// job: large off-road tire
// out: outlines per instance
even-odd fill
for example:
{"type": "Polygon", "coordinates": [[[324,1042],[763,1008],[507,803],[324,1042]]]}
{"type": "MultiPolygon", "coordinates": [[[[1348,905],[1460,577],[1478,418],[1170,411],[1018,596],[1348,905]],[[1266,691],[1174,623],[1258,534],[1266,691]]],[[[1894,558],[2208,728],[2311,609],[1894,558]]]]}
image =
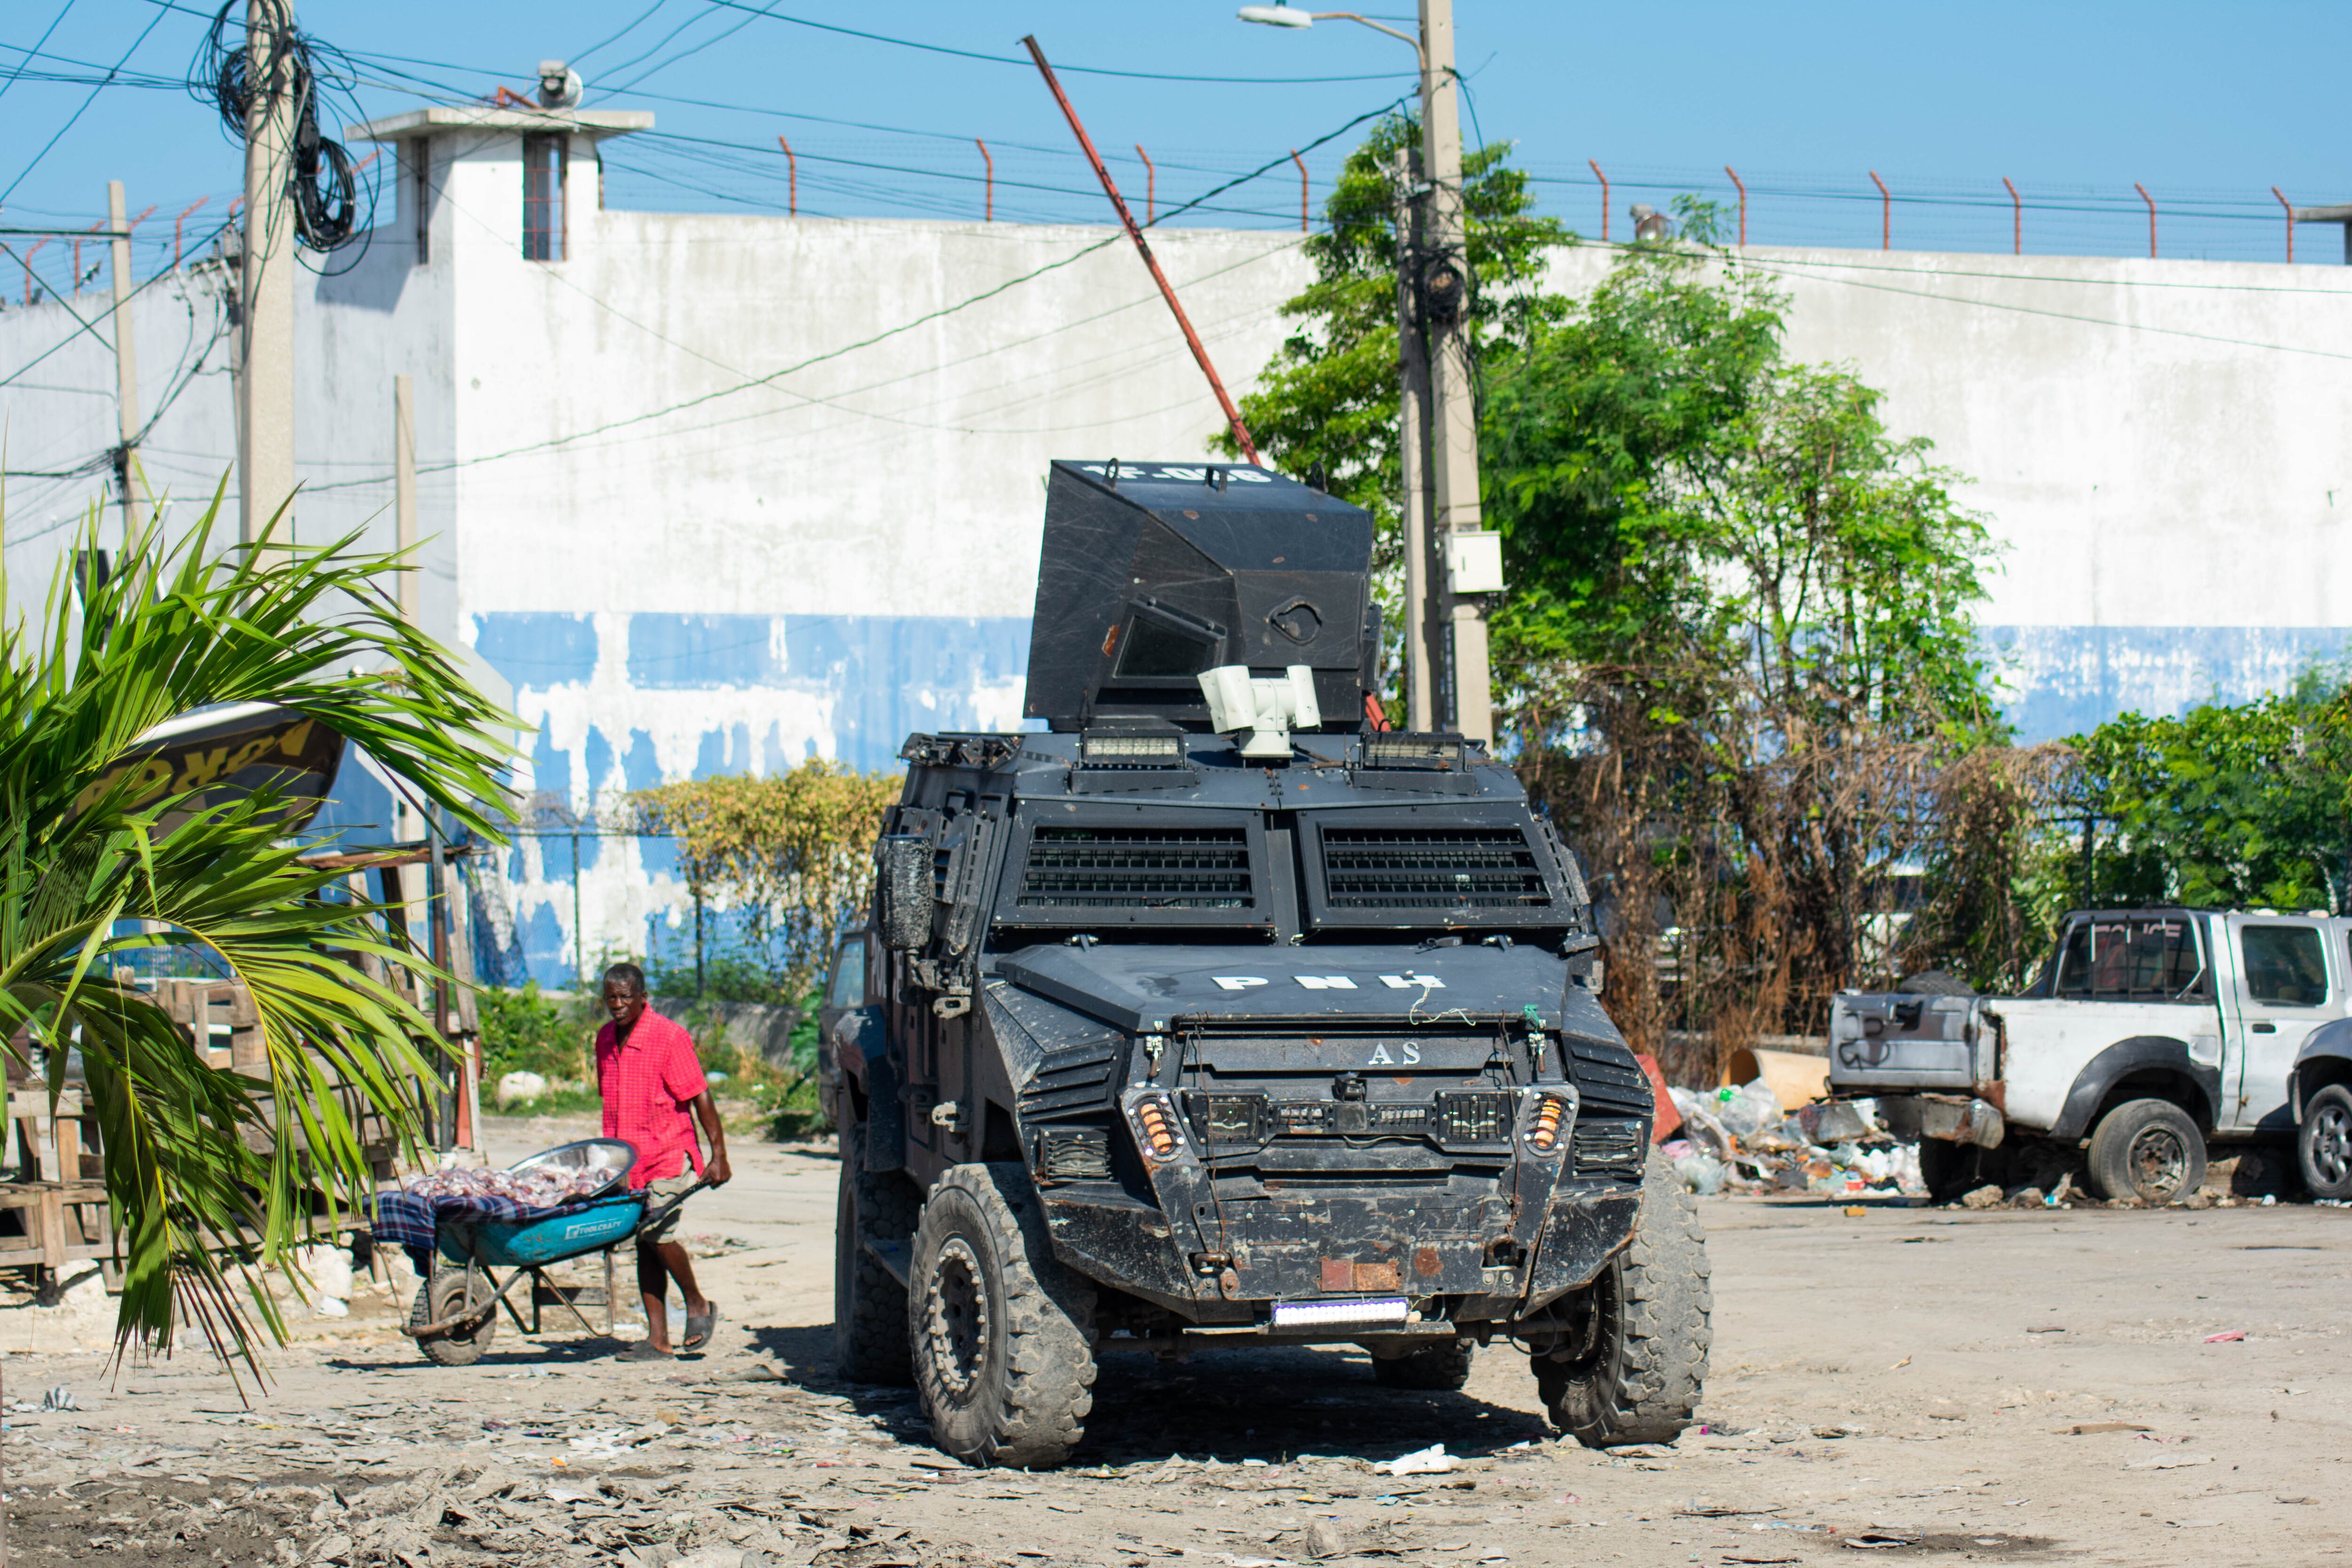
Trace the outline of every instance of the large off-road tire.
{"type": "Polygon", "coordinates": [[[2087,1159],[2088,1180],[2101,1196],[2111,1201],[2137,1202],[2155,1206],[2182,1200],[2198,1192],[2207,1170],[2205,1140],[2187,1112],[2169,1101],[2152,1098],[2127,1100],[2105,1113],[2093,1131],[2087,1159]]]}
{"type": "Polygon", "coordinates": [[[1704,1232],[1694,1199],[1662,1158],[1651,1156],[1633,1238],[1584,1293],[1580,1310],[1570,1314],[1576,1331],[1531,1359],[1542,1403],[1554,1423],[1589,1447],[1674,1440],[1692,1420],[1702,1394],[1711,1342],[1711,1289],[1704,1232]]]}
{"type": "Polygon", "coordinates": [[[916,1383],[938,1447],[970,1464],[1040,1469],[1060,1464],[1082,1436],[1096,1374],[1093,1286],[1055,1260],[1043,1215],[1025,1168],[1016,1163],[953,1166],[931,1186],[915,1233],[908,1315],[916,1383]]]}
{"type": "Polygon", "coordinates": [[[1463,1339],[1418,1347],[1396,1357],[1384,1357],[1374,1353],[1373,1369],[1376,1382],[1382,1386],[1402,1390],[1455,1392],[1464,1387],[1470,1374],[1476,1345],[1471,1341],[1463,1339]]]}
{"type": "Polygon", "coordinates": [[[2296,1138],[2298,1165],[2306,1188],[2315,1198],[2340,1200],[2352,1196],[2352,1090],[2342,1085],[2330,1085],[2313,1093],[2305,1108],[2296,1138]]]}
{"type": "MultiPolygon", "coordinates": [[[[439,1321],[458,1313],[467,1307],[487,1305],[493,1291],[487,1276],[471,1276],[464,1269],[436,1271],[420,1288],[412,1310],[412,1327],[439,1321]],[[473,1283],[473,1292],[469,1301],[467,1292],[469,1277],[473,1283]]],[[[478,1362],[494,1339],[498,1319],[493,1311],[467,1336],[443,1332],[418,1338],[419,1350],[432,1362],[446,1366],[466,1366],[478,1362]]]]}
{"type": "Polygon", "coordinates": [[[906,1289],[861,1244],[866,1241],[906,1241],[912,1236],[919,1205],[914,1186],[899,1173],[873,1173],[864,1169],[866,1127],[856,1123],[843,1133],[836,1216],[834,1332],[836,1375],[846,1381],[904,1387],[913,1381],[908,1331],[906,1289]]]}

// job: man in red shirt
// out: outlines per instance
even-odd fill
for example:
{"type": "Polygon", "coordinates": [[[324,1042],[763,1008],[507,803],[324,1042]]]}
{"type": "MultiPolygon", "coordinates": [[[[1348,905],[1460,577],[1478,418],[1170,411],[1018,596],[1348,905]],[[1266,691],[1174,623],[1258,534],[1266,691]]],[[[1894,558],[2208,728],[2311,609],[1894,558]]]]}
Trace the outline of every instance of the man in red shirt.
{"type": "MultiPolygon", "coordinates": [[[[595,1068],[604,1108],[604,1135],[630,1142],[638,1155],[629,1181],[654,1206],[690,1188],[698,1178],[715,1189],[731,1178],[720,1120],[690,1037],[681,1026],[649,1008],[641,969],[625,962],[607,968],[603,977],[603,1003],[611,1021],[600,1029],[595,1043],[595,1068]],[[694,1137],[697,1120],[710,1148],[707,1164],[694,1137]]],[[[687,1327],[680,1349],[693,1352],[710,1342],[718,1311],[699,1291],[687,1250],[676,1240],[679,1211],[673,1207],[666,1219],[638,1236],[637,1275],[646,1315],[647,1336],[622,1355],[625,1360],[656,1361],[671,1357],[666,1303],[669,1281],[676,1279],[687,1308],[687,1327]]]]}

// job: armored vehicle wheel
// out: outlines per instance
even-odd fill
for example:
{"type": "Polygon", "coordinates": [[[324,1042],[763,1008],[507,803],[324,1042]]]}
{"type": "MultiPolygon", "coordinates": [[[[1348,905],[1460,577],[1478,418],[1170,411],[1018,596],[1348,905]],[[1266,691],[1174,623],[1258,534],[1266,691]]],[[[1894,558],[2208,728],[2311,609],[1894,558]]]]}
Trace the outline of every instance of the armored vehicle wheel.
{"type": "Polygon", "coordinates": [[[836,1374],[848,1381],[905,1387],[914,1380],[908,1340],[906,1289],[866,1248],[865,1242],[906,1242],[913,1232],[918,1205],[913,1186],[898,1173],[873,1173],[864,1169],[866,1127],[854,1124],[843,1133],[836,1220],[834,1335],[836,1374]]]}
{"type": "Polygon", "coordinates": [[[2305,1184],[2314,1197],[2339,1200],[2352,1195],[2352,1091],[2342,1085],[2330,1085],[2315,1093],[2306,1106],[2297,1136],[2298,1163],[2305,1184]]]}
{"type": "Polygon", "coordinates": [[[951,1167],[931,1188],[915,1233],[908,1316],[916,1384],[939,1447],[967,1463],[1033,1468],[1059,1465],[1080,1439],[1096,1375],[1093,1287],[1055,1261],[1043,1216],[1025,1169],[1016,1163],[951,1167]]]}
{"type": "Polygon", "coordinates": [[[2197,1191],[2205,1175],[2207,1162],[2205,1142],[2194,1121],[2177,1105],[2163,1100],[2141,1099],[2125,1102],[2107,1112],[2093,1132],[2087,1161],[2088,1178],[2103,1198],[2162,1205],[2189,1196],[2197,1191]]]}
{"type": "Polygon", "coordinates": [[[1460,1390],[1468,1379],[1476,1346],[1470,1340],[1457,1340],[1440,1344],[1422,1346],[1388,1358],[1373,1352],[1373,1369],[1376,1382],[1383,1386],[1406,1390],[1453,1392],[1460,1390]]]}
{"type": "MultiPolygon", "coordinates": [[[[472,1276],[474,1289],[469,1300],[467,1294],[469,1274],[464,1269],[436,1271],[420,1289],[412,1310],[412,1326],[432,1323],[488,1302],[493,1291],[486,1277],[472,1276]]],[[[497,1320],[494,1313],[485,1318],[470,1334],[461,1336],[446,1332],[419,1337],[418,1347],[431,1362],[446,1366],[465,1366],[478,1362],[496,1336],[497,1320]]]]}
{"type": "Polygon", "coordinates": [[[1531,1359],[1543,1405],[1555,1423],[1588,1447],[1673,1440],[1690,1422],[1701,1395],[1711,1341],[1711,1291],[1704,1234],[1694,1200],[1663,1161],[1652,1155],[1633,1238],[1585,1292],[1576,1332],[1531,1359]]]}

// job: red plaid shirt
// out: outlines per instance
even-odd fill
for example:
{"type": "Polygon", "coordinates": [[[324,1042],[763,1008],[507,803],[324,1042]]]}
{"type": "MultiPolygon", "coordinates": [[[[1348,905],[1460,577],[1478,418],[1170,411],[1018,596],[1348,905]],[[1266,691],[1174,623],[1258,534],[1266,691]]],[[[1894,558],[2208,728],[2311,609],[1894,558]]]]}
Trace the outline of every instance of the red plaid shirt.
{"type": "Polygon", "coordinates": [[[684,1027],[648,1007],[639,1017],[624,1043],[615,1040],[615,1026],[608,1021],[597,1033],[594,1061],[604,1108],[604,1136],[625,1140],[636,1148],[637,1161],[629,1180],[633,1190],[681,1173],[689,1160],[698,1176],[704,1168],[690,1106],[709,1087],[690,1036],[684,1027]]]}

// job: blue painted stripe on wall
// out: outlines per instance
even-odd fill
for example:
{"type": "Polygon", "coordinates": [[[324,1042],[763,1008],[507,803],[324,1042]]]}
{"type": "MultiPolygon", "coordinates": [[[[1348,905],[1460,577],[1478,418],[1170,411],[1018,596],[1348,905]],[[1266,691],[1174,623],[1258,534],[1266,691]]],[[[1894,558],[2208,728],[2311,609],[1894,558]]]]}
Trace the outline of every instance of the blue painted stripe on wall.
{"type": "Polygon", "coordinates": [[[772,651],[774,616],[751,615],[680,615],[640,613],[629,616],[627,673],[631,685],[648,689],[684,689],[716,687],[773,687],[784,684],[772,651]]]}
{"type": "MultiPolygon", "coordinates": [[[[982,687],[1019,680],[1025,672],[1029,627],[1026,617],[682,615],[647,612],[628,616],[625,685],[637,690],[675,695],[691,713],[693,692],[767,689],[822,694],[833,700],[833,752],[846,763],[868,770],[891,767],[908,732],[972,727],[985,721],[973,699],[982,687]]],[[[478,650],[513,682],[526,719],[539,719],[529,694],[591,679],[600,649],[587,617],[541,613],[485,612],[473,616],[478,650]]],[[[650,746],[633,731],[629,747],[616,757],[613,740],[635,716],[617,711],[578,760],[541,735],[533,749],[535,788],[563,793],[602,786],[616,759],[632,789],[656,783],[650,746]]],[[[761,735],[737,724],[704,732],[694,770],[696,775],[789,767],[805,759],[799,738],[761,735]]]]}
{"type": "Polygon", "coordinates": [[[2082,732],[2124,712],[2172,716],[2204,701],[2242,702],[2290,688],[2297,677],[2316,664],[2346,657],[2352,628],[2341,627],[2143,626],[1990,626],[1979,634],[1997,673],[2005,707],[2022,741],[2038,742],[2082,732]]]}
{"type": "Polygon", "coordinates": [[[475,649],[518,689],[527,687],[543,689],[566,683],[585,683],[593,675],[598,654],[598,639],[591,618],[585,615],[538,612],[504,612],[475,616],[475,649]]]}

